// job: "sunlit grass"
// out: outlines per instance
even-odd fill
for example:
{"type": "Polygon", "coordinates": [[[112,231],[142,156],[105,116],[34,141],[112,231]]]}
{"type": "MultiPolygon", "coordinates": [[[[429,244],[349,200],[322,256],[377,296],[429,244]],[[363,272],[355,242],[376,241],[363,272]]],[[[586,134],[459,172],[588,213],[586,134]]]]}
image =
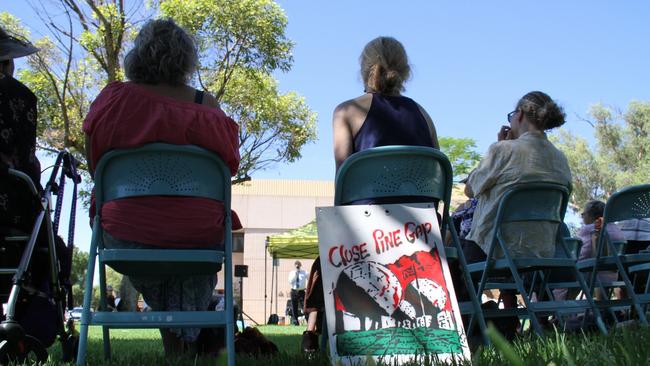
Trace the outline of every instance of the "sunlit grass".
{"type": "MultiPolygon", "coordinates": [[[[474,353],[472,365],[554,365],[600,365],[604,366],[643,365],[650,364],[650,328],[616,330],[606,337],[599,334],[566,334],[557,332],[543,339],[532,336],[520,338],[513,343],[501,342],[494,331],[491,336],[496,347],[483,348],[474,353]]],[[[222,364],[213,358],[185,358],[174,360],[165,359],[158,330],[131,330],[119,329],[111,330],[112,360],[104,361],[100,327],[91,327],[87,358],[87,365],[209,365],[222,364]]],[[[237,365],[248,366],[292,366],[296,365],[317,366],[330,365],[328,357],[319,353],[308,359],[300,353],[300,340],[304,327],[294,326],[261,326],[260,331],[279,347],[280,353],[272,358],[263,358],[257,359],[247,356],[237,356],[237,365]]],[[[46,365],[61,365],[59,345],[55,344],[50,350],[50,360],[46,365]]],[[[440,365],[435,359],[425,356],[410,364],[427,366],[440,365]]]]}

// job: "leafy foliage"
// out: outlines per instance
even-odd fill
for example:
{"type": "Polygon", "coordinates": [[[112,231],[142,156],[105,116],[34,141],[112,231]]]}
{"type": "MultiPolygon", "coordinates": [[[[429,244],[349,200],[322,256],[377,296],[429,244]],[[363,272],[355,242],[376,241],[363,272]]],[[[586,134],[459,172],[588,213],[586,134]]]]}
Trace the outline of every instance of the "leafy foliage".
{"type": "Polygon", "coordinates": [[[214,94],[224,110],[240,123],[240,152],[242,159],[236,179],[244,179],[252,172],[266,168],[276,162],[292,162],[300,158],[300,147],[315,140],[315,124],[316,116],[308,107],[303,98],[294,92],[281,93],[271,72],[278,71],[289,72],[293,60],[291,54],[292,42],[286,38],[285,31],[287,19],[281,8],[271,0],[244,0],[235,2],[224,0],[161,0],[160,9],[162,14],[172,18],[195,35],[199,47],[201,63],[198,80],[202,87],[214,94]]]}
{"type": "Polygon", "coordinates": [[[449,159],[453,168],[454,176],[459,177],[466,176],[477,165],[481,158],[480,154],[475,151],[476,147],[476,140],[469,138],[439,137],[440,150],[445,153],[449,159]]]}
{"type": "MultiPolygon", "coordinates": [[[[194,35],[200,52],[200,64],[196,85],[214,94],[224,110],[240,123],[240,153],[243,159],[236,178],[244,179],[257,170],[264,169],[276,162],[292,162],[299,158],[302,146],[315,140],[315,115],[296,92],[281,93],[272,72],[289,72],[293,61],[291,51],[293,44],[285,35],[287,19],[282,9],[271,0],[164,0],[147,2],[148,7],[143,9],[143,1],[135,2],[130,9],[125,9],[123,0],[66,0],[45,6],[45,0],[38,0],[39,6],[30,3],[39,17],[49,30],[50,36],[31,40],[42,50],[28,59],[28,69],[21,71],[18,77],[35,92],[39,100],[39,137],[42,144],[56,149],[69,148],[81,162],[85,162],[84,136],[81,127],[92,100],[107,82],[123,79],[124,75],[120,62],[126,48],[135,35],[135,24],[140,24],[156,15],[170,17],[194,35]]],[[[0,14],[0,24],[27,39],[31,36],[18,19],[5,12],[0,14]]]]}
{"type": "Polygon", "coordinates": [[[598,103],[590,108],[589,115],[594,119],[585,121],[593,125],[596,141],[595,146],[591,146],[585,139],[575,136],[566,130],[562,130],[556,135],[552,137],[558,148],[564,152],[572,169],[573,185],[572,204],[574,208],[581,207],[588,201],[592,199],[606,200],[612,193],[626,186],[650,182],[650,157],[648,151],[650,144],[650,102],[633,101],[629,105],[626,112],[618,111],[598,103]]]}

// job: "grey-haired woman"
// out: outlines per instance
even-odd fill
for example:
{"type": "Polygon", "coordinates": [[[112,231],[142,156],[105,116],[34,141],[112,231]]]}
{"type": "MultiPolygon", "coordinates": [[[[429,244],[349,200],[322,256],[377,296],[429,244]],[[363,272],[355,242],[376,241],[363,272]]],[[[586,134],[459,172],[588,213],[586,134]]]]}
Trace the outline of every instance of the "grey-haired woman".
{"type": "MultiPolygon", "coordinates": [[[[84,122],[83,130],[86,134],[88,161],[91,172],[104,153],[112,149],[137,147],[152,142],[163,142],[179,145],[197,145],[217,153],[234,174],[239,167],[238,125],[220,109],[214,97],[190,86],[189,82],[198,65],[197,49],[191,37],[170,19],[158,19],[145,24],[135,39],[134,46],[125,57],[124,64],[126,75],[130,82],[114,82],[107,85],[93,103],[84,122]]],[[[223,245],[224,203],[203,198],[154,196],[124,199],[107,202],[102,206],[101,223],[104,230],[104,243],[106,247],[123,248],[205,248],[223,245]]],[[[173,277],[156,279],[132,277],[128,278],[153,310],[207,310],[216,281],[216,274],[209,276],[173,277]]],[[[173,354],[192,349],[199,333],[199,328],[161,329],[166,354],[173,354]]]]}

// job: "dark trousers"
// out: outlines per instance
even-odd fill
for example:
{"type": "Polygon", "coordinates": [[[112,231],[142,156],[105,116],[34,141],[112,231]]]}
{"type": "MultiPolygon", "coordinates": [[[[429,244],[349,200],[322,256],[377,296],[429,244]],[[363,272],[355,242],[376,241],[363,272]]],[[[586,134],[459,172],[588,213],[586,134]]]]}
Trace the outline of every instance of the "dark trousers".
{"type": "Polygon", "coordinates": [[[292,306],[292,321],[294,325],[299,325],[298,316],[302,314],[302,307],[304,303],[305,297],[305,290],[300,290],[292,289],[290,294],[292,306]]]}

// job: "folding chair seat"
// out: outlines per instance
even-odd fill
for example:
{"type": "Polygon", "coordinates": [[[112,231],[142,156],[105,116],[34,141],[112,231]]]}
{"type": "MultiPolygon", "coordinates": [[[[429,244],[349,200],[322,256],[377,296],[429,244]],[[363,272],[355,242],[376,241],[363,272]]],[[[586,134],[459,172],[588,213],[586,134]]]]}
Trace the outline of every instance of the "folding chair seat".
{"type": "Polygon", "coordinates": [[[630,273],[641,273],[645,270],[650,262],[650,253],[643,251],[633,254],[625,254],[625,244],[610,240],[607,230],[608,224],[631,219],[644,219],[650,217],[650,184],[631,186],[614,193],[608,200],[605,207],[603,218],[603,225],[596,249],[595,257],[580,261],[577,265],[579,270],[589,275],[588,286],[592,295],[596,288],[606,294],[606,298],[596,301],[597,306],[608,310],[633,308],[642,324],[648,325],[647,317],[641,306],[650,302],[650,298],[644,294],[636,294],[630,278],[630,273]],[[606,270],[617,271],[619,279],[615,281],[605,281],[598,278],[597,273],[606,270]],[[627,298],[619,299],[611,299],[611,291],[615,288],[624,289],[627,294],[627,298]]]}
{"type": "Polygon", "coordinates": [[[88,286],[85,292],[77,364],[84,365],[89,325],[102,325],[105,358],[110,358],[110,328],[225,327],[228,365],[234,365],[234,328],[233,305],[231,211],[231,182],[229,170],[217,155],[199,147],[152,143],[136,149],[114,150],[101,157],[95,172],[95,190],[97,213],[93,220],[93,231],[88,264],[86,283],[93,283],[96,259],[99,265],[100,307],[95,313],[90,311],[92,286],[88,286]],[[202,197],[223,202],[225,211],[224,222],[224,241],[222,249],[109,249],[104,247],[100,215],[102,205],[109,201],[123,198],[155,195],[169,196],[202,197]],[[105,264],[125,275],[215,275],[223,264],[225,284],[225,311],[188,311],[114,312],[106,311],[106,289],[105,264]]]}
{"type": "Polygon", "coordinates": [[[484,313],[486,318],[512,316],[524,317],[530,320],[533,330],[540,335],[544,335],[537,316],[554,315],[592,311],[598,326],[603,333],[607,332],[591,297],[584,300],[558,300],[554,298],[550,284],[553,272],[564,271],[572,274],[576,281],[568,281],[565,285],[576,286],[584,291],[588,288],[586,282],[575,266],[575,254],[567,248],[564,238],[567,234],[562,222],[566,210],[569,192],[565,186],[549,183],[528,183],[514,186],[501,198],[496,217],[494,234],[491,240],[486,261],[468,265],[468,270],[473,276],[480,275],[477,298],[485,289],[515,290],[522,296],[525,306],[521,308],[505,309],[494,309],[484,313]],[[517,222],[548,222],[557,224],[555,243],[556,253],[553,258],[521,257],[512,257],[503,238],[503,228],[504,224],[517,222]],[[533,301],[532,294],[536,295],[538,301],[533,301]]]}
{"type": "Polygon", "coordinates": [[[462,314],[475,316],[481,330],[484,343],[489,343],[485,330],[486,328],[479,300],[476,298],[473,284],[466,270],[467,264],[455,229],[449,215],[453,177],[451,164],[445,154],[436,149],[416,146],[385,146],[365,150],[354,154],[344,161],[336,176],[335,189],[335,205],[345,205],[366,200],[379,200],[390,197],[391,202],[437,202],[442,205],[441,214],[441,232],[443,236],[448,229],[452,236],[452,246],[445,247],[445,255],[448,261],[458,262],[462,272],[464,284],[468,289],[470,300],[459,305],[462,314]]]}

